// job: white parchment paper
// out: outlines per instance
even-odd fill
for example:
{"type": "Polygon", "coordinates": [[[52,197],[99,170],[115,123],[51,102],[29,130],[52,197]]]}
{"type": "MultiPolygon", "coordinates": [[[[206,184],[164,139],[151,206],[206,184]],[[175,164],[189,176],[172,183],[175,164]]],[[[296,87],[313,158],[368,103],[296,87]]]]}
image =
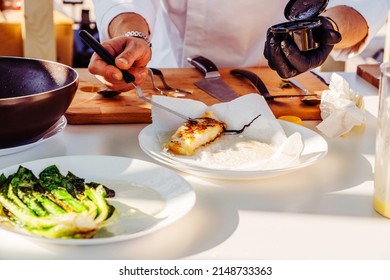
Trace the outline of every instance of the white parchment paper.
{"type": "MultiPolygon", "coordinates": [[[[169,155],[173,158],[178,158],[181,162],[203,166],[207,168],[220,169],[249,170],[265,170],[289,166],[297,161],[303,149],[301,134],[297,133],[287,136],[279,122],[275,117],[263,97],[258,94],[247,94],[229,102],[215,104],[209,107],[201,102],[189,99],[183,99],[161,96],[153,96],[153,101],[192,118],[200,117],[207,111],[212,111],[222,121],[226,123],[229,130],[237,130],[249,123],[257,116],[261,114],[241,135],[223,135],[211,143],[198,149],[194,156],[185,156],[169,155]]],[[[186,121],[157,107],[152,107],[152,113],[153,127],[163,150],[165,144],[169,141],[170,136],[186,121]]]]}

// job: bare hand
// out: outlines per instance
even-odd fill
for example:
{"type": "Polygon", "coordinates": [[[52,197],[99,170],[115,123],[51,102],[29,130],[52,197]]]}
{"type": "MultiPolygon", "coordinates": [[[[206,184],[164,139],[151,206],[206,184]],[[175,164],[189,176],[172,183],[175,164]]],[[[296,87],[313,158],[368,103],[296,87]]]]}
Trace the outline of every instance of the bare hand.
{"type": "Polygon", "coordinates": [[[106,48],[109,53],[115,57],[115,62],[116,66],[109,65],[105,62],[95,53],[92,56],[88,68],[89,72],[93,74],[109,88],[113,90],[122,92],[130,90],[134,87],[130,84],[127,84],[123,79],[123,75],[119,69],[128,70],[135,77],[135,81],[137,84],[141,84],[146,80],[148,73],[148,69],[145,67],[151,58],[151,49],[148,43],[142,39],[123,36],[119,36],[101,43],[106,48]]]}

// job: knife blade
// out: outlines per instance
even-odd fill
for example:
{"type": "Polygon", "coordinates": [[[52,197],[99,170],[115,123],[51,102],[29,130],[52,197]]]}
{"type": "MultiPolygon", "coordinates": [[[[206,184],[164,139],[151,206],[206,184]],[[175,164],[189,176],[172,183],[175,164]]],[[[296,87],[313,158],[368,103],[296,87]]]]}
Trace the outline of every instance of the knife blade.
{"type": "Polygon", "coordinates": [[[210,60],[202,56],[194,56],[186,58],[188,62],[205,75],[204,79],[194,83],[197,86],[212,96],[223,102],[227,102],[232,100],[240,96],[233,90],[223,81],[216,65],[210,60]]]}
{"type": "Polygon", "coordinates": [[[284,98],[299,97],[314,96],[318,96],[315,94],[291,94],[275,95],[271,95],[268,90],[261,78],[254,73],[250,71],[242,69],[234,69],[229,72],[234,75],[238,75],[242,76],[250,81],[252,84],[266,100],[271,101],[277,98],[284,98]]]}

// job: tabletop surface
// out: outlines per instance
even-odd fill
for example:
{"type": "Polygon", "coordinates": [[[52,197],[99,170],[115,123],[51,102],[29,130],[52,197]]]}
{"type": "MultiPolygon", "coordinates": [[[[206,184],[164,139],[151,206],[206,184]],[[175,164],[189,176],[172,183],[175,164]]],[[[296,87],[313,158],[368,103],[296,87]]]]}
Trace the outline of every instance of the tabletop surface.
{"type": "MultiPolygon", "coordinates": [[[[127,241],[91,246],[64,246],[35,241],[1,230],[0,235],[0,259],[390,259],[390,221],[375,212],[372,205],[373,193],[373,170],[375,151],[376,118],[378,97],[377,89],[352,73],[340,73],[349,81],[352,88],[365,96],[366,117],[365,126],[354,129],[346,136],[328,140],[329,150],[326,157],[313,165],[288,174],[266,179],[236,181],[207,179],[179,172],[192,186],[196,194],[196,202],[192,210],[178,221],[153,233],[127,241]]],[[[72,155],[108,155],[134,158],[156,163],[141,150],[138,144],[138,134],[147,124],[68,125],[64,131],[42,144],[14,154],[0,156],[0,168],[42,158],[72,155]]],[[[304,125],[314,131],[318,122],[306,121],[304,125]]]]}

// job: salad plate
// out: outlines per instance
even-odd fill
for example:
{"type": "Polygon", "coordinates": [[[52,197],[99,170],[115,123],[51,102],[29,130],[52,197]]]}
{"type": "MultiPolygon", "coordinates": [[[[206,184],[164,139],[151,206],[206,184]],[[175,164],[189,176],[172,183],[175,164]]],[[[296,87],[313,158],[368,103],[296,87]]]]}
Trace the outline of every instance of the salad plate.
{"type": "Polygon", "coordinates": [[[46,141],[50,139],[58,134],[63,131],[67,124],[66,116],[62,116],[54,125],[41,135],[23,144],[17,146],[5,148],[0,149],[0,156],[2,156],[20,152],[31,148],[41,144],[46,141]]]}
{"type": "Polygon", "coordinates": [[[321,159],[327,154],[328,148],[326,140],[320,135],[314,131],[303,126],[286,121],[278,120],[279,121],[287,137],[297,132],[301,135],[303,144],[303,149],[298,159],[287,166],[277,167],[273,167],[269,169],[242,169],[238,170],[230,169],[207,168],[202,164],[188,157],[182,156],[177,156],[164,151],[153,128],[153,125],[146,126],[139,134],[139,143],[140,147],[148,156],[165,165],[193,175],[216,179],[235,179],[239,180],[246,179],[258,179],[281,175],[306,167],[313,164],[321,159]]]}
{"type": "Polygon", "coordinates": [[[182,177],[170,169],[153,163],[125,157],[84,155],[78,156],[68,156],[49,158],[23,163],[0,170],[0,174],[10,175],[14,173],[20,165],[30,169],[36,176],[46,167],[55,164],[64,175],[69,171],[79,177],[84,178],[86,182],[95,182],[103,184],[115,191],[115,196],[106,200],[115,207],[119,216],[111,223],[97,232],[93,238],[87,239],[76,239],[46,238],[30,234],[7,222],[0,222],[0,229],[12,232],[23,237],[51,243],[67,245],[88,245],[103,244],[132,239],[149,234],[174,222],[189,212],[195,204],[195,193],[189,183],[182,177]]]}

